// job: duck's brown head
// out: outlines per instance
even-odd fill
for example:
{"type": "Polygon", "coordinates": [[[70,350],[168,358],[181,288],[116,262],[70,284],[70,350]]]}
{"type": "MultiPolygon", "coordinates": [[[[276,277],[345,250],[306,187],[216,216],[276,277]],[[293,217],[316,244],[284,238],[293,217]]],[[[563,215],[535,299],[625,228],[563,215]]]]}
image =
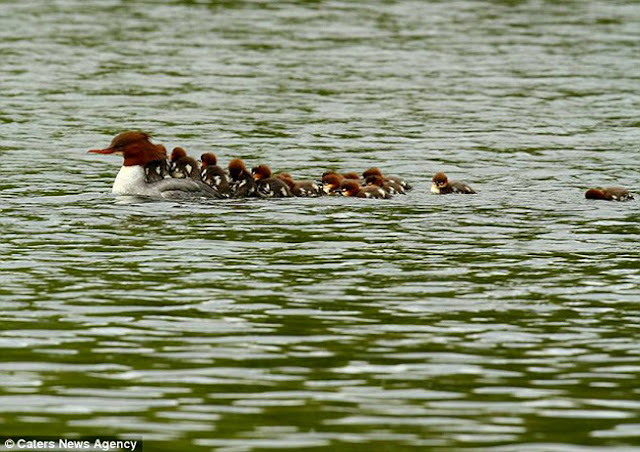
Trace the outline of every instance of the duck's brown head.
{"type": "Polygon", "coordinates": [[[341,184],[344,179],[339,174],[333,173],[324,176],[322,180],[323,191],[326,193],[334,193],[339,191],[341,184]]]}
{"type": "Polygon", "coordinates": [[[356,180],[360,180],[360,176],[355,172],[346,172],[348,173],[343,173],[342,175],[345,179],[356,180]]]}
{"type": "Polygon", "coordinates": [[[89,153],[122,155],[124,158],[123,166],[132,166],[139,165],[143,166],[152,161],[166,158],[166,149],[161,145],[154,144],[150,141],[150,137],[148,133],[137,131],[125,131],[115,136],[112,140],[108,148],[102,149],[93,149],[88,151],[89,153]]]}
{"type": "Polygon", "coordinates": [[[264,164],[261,164],[251,169],[251,172],[255,180],[258,181],[264,179],[270,178],[272,174],[272,172],[269,166],[264,164]]]}
{"type": "Polygon", "coordinates": [[[381,187],[385,186],[384,185],[384,180],[381,176],[377,175],[371,175],[366,178],[366,185],[375,185],[381,187]]]}
{"type": "Polygon", "coordinates": [[[232,179],[237,180],[240,176],[242,174],[246,172],[246,168],[244,162],[240,158],[235,158],[230,160],[228,165],[229,173],[232,179]]]}
{"type": "Polygon", "coordinates": [[[209,166],[216,166],[217,164],[217,156],[213,153],[203,153],[200,158],[202,165],[203,169],[209,166]]]}
{"type": "Polygon", "coordinates": [[[448,178],[445,173],[439,172],[434,175],[432,181],[435,186],[439,188],[443,188],[447,186],[448,186],[449,183],[448,178]]]}
{"type": "Polygon", "coordinates": [[[380,169],[376,167],[373,167],[368,169],[363,172],[362,176],[366,179],[371,176],[378,176],[383,177],[383,175],[380,169]]]}
{"type": "Polygon", "coordinates": [[[177,161],[182,158],[187,157],[187,154],[185,150],[181,147],[175,147],[172,152],[171,155],[170,160],[172,163],[177,161]]]}
{"type": "Polygon", "coordinates": [[[343,181],[340,188],[341,193],[343,196],[352,197],[357,195],[361,188],[358,182],[350,179],[346,179],[348,180],[343,181]]]}

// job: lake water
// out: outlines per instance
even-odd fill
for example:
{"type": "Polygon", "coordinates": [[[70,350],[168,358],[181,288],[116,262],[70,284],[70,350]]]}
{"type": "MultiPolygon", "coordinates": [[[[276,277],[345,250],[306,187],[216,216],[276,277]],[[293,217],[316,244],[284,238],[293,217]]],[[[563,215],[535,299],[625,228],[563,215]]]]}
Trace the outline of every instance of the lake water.
{"type": "Polygon", "coordinates": [[[640,450],[640,202],[613,203],[584,200],[584,190],[595,185],[622,185],[638,193],[640,126],[640,3],[621,1],[318,1],[122,2],[25,0],[0,3],[0,197],[2,234],[0,272],[0,430],[3,435],[112,435],[144,438],[146,450],[163,451],[493,451],[640,450]],[[122,159],[86,154],[87,149],[106,147],[115,134],[128,129],[149,130],[157,143],[184,147],[194,156],[215,151],[223,164],[235,156],[304,178],[316,178],[327,169],[361,171],[374,165],[414,183],[415,191],[389,200],[340,199],[229,200],[183,203],[119,199],[109,193],[122,159]],[[469,183],[479,195],[433,196],[427,191],[436,170],[469,183]]]}

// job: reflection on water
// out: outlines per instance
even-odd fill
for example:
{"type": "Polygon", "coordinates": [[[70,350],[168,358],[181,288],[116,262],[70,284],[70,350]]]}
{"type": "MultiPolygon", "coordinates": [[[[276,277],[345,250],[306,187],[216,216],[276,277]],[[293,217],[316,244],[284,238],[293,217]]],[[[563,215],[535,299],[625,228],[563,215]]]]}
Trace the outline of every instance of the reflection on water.
{"type": "Polygon", "coordinates": [[[0,416],[8,434],[141,435],[154,450],[448,450],[564,450],[582,446],[630,448],[639,444],[637,305],[640,298],[638,203],[588,202],[582,196],[588,186],[620,184],[637,192],[638,105],[635,51],[640,21],[640,10],[634,3],[589,1],[568,4],[542,1],[351,3],[346,2],[110,4],[32,1],[1,6],[2,143],[0,299],[2,310],[0,416]],[[108,192],[121,161],[84,155],[126,127],[148,130],[167,147],[180,144],[195,156],[213,149],[224,163],[237,156],[303,177],[317,177],[328,168],[361,171],[375,164],[414,183],[416,190],[388,201],[341,199],[234,200],[185,203],[113,198],[108,192]],[[428,193],[430,176],[441,170],[478,188],[477,196],[433,196],[428,193]]]}

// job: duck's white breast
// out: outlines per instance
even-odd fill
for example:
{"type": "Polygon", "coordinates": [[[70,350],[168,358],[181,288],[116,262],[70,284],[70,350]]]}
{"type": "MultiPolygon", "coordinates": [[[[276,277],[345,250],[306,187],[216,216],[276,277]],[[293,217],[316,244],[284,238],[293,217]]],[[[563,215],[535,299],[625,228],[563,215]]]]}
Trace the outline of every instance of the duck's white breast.
{"type": "Polygon", "coordinates": [[[112,193],[122,195],[133,195],[142,194],[146,186],[145,176],[143,167],[139,165],[132,166],[122,166],[115,179],[112,189],[112,193]]]}

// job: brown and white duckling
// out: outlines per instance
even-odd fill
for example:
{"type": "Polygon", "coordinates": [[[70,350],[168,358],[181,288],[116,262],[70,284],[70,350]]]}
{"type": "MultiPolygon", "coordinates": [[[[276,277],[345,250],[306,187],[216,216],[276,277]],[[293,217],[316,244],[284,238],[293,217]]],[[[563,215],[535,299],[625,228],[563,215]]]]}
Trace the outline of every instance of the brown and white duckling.
{"type": "Polygon", "coordinates": [[[434,175],[430,191],[435,194],[449,194],[453,193],[462,194],[474,194],[476,193],[470,186],[463,182],[456,182],[458,181],[449,180],[445,173],[439,172],[434,175]]]}
{"type": "Polygon", "coordinates": [[[373,167],[368,169],[363,172],[363,177],[366,181],[366,179],[371,176],[378,176],[382,177],[386,181],[390,181],[401,186],[404,191],[403,194],[412,189],[413,187],[403,179],[397,176],[388,176],[384,175],[380,169],[376,167],[373,167]]]}
{"type": "Polygon", "coordinates": [[[229,173],[231,181],[231,192],[233,197],[253,197],[257,196],[257,184],[251,173],[247,170],[243,161],[239,158],[231,159],[228,165],[229,173]]]}
{"type": "Polygon", "coordinates": [[[374,185],[378,186],[382,188],[391,195],[402,194],[406,194],[405,189],[401,185],[394,181],[388,179],[386,180],[380,176],[376,175],[369,175],[365,181],[366,185],[374,185]]]}
{"type": "Polygon", "coordinates": [[[341,185],[344,180],[343,176],[334,172],[329,172],[322,175],[322,189],[325,194],[332,195],[341,195],[340,191],[341,185]]]}
{"type": "Polygon", "coordinates": [[[371,185],[363,187],[355,180],[345,179],[341,185],[341,195],[348,197],[370,198],[387,199],[391,197],[387,192],[377,185],[371,185]]]}
{"type": "Polygon", "coordinates": [[[180,147],[175,147],[172,152],[170,159],[171,164],[170,169],[172,178],[187,178],[197,180],[201,180],[199,164],[195,159],[188,157],[186,151],[180,147]]]}
{"type": "Polygon", "coordinates": [[[317,183],[311,180],[307,180],[295,181],[292,176],[288,173],[278,173],[275,177],[280,179],[284,181],[289,187],[293,195],[297,197],[315,197],[322,196],[323,192],[321,186],[317,183]]]}
{"type": "Polygon", "coordinates": [[[603,188],[597,187],[588,190],[585,194],[585,199],[595,199],[613,201],[626,201],[633,200],[634,198],[633,194],[626,189],[622,187],[607,187],[603,188]]]}
{"type": "Polygon", "coordinates": [[[151,161],[144,165],[145,178],[147,183],[157,182],[165,178],[171,177],[169,164],[167,160],[166,148],[162,145],[156,145],[161,154],[158,159],[151,161]]]}
{"type": "Polygon", "coordinates": [[[267,165],[261,164],[253,168],[251,172],[257,184],[257,188],[258,196],[266,198],[273,198],[292,197],[293,195],[287,183],[280,178],[272,177],[272,173],[270,167],[267,165]]]}
{"type": "Polygon", "coordinates": [[[217,165],[217,156],[213,153],[203,153],[201,156],[201,177],[204,183],[205,183],[217,191],[224,197],[231,197],[230,179],[228,174],[224,169],[217,165]]]}

